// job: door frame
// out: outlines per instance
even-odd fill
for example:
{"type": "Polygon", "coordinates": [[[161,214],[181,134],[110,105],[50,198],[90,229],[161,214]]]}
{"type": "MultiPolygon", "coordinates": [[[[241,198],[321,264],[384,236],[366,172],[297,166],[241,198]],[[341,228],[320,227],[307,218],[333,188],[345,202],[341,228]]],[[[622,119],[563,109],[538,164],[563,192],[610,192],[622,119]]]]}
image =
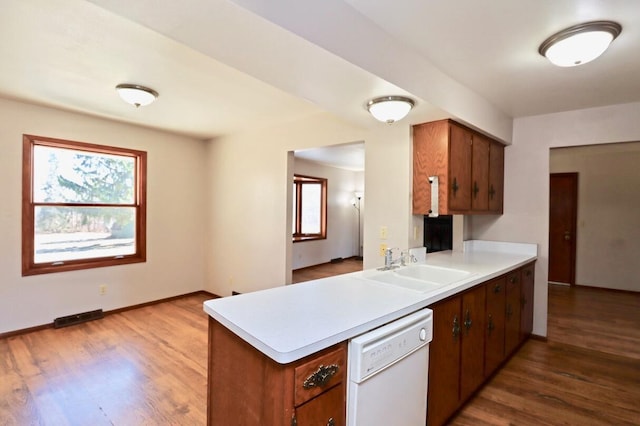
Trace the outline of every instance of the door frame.
{"type": "MultiPolygon", "coordinates": [[[[572,235],[570,247],[570,278],[569,286],[576,286],[575,278],[576,276],[576,261],[577,239],[577,221],[578,199],[578,186],[579,172],[563,172],[561,173],[550,173],[549,184],[550,192],[551,194],[551,182],[554,176],[555,177],[571,178],[573,198],[575,201],[571,213],[571,235],[572,235]]],[[[551,209],[551,205],[549,205],[549,232],[551,232],[551,219],[550,215],[551,209]]],[[[549,236],[549,249],[550,251],[551,239],[549,236]]],[[[549,270],[550,268],[551,259],[549,256],[549,270]]],[[[550,199],[550,204],[551,202],[551,196],[550,199]]]]}

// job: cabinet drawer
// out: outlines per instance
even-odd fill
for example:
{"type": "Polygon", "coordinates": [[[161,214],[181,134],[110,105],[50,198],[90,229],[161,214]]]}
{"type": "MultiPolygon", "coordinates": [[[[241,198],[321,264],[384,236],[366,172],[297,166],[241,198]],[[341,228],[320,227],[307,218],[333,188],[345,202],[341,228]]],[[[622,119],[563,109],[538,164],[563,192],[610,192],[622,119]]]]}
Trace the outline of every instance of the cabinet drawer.
{"type": "Polygon", "coordinates": [[[298,406],[328,389],[344,381],[346,377],[346,352],[343,345],[325,354],[308,361],[295,368],[294,391],[294,400],[295,406],[298,406]]]}

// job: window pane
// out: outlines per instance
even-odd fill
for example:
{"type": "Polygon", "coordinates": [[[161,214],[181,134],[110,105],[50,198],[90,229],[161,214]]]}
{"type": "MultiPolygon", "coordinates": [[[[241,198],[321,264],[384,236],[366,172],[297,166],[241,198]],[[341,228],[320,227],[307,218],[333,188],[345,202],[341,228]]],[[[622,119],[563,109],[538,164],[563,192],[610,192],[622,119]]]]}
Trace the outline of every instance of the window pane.
{"type": "Polygon", "coordinates": [[[306,183],[302,185],[302,223],[301,232],[304,234],[319,234],[321,231],[321,189],[322,189],[320,184],[308,184],[306,183]]]}
{"type": "Polygon", "coordinates": [[[34,259],[35,263],[47,263],[60,261],[101,257],[111,257],[135,254],[135,217],[136,209],[132,207],[35,207],[35,220],[34,259]]]}
{"type": "Polygon", "coordinates": [[[112,204],[134,204],[135,158],[119,156],[38,145],[34,145],[33,190],[34,202],[77,203],[112,204]]]}

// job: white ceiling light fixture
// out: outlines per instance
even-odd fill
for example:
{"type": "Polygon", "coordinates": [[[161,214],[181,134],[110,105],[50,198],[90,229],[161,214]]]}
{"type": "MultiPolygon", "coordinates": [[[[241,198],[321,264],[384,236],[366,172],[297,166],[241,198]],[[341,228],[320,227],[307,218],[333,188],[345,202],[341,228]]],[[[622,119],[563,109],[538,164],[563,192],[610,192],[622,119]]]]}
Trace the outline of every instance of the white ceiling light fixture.
{"type": "Polygon", "coordinates": [[[620,24],[612,21],[594,21],[576,25],[565,29],[551,36],[542,43],[539,48],[539,53],[543,56],[547,57],[553,64],[563,67],[570,67],[585,64],[597,58],[607,49],[610,44],[621,32],[622,28],[620,24]]]}
{"type": "Polygon", "coordinates": [[[145,106],[150,104],[160,95],[154,90],[144,86],[133,84],[120,84],[116,86],[117,92],[124,101],[136,107],[145,106]]]}
{"type": "Polygon", "coordinates": [[[404,118],[414,106],[414,101],[408,97],[398,96],[385,96],[372,99],[367,104],[368,111],[379,121],[391,124],[404,118]]]}

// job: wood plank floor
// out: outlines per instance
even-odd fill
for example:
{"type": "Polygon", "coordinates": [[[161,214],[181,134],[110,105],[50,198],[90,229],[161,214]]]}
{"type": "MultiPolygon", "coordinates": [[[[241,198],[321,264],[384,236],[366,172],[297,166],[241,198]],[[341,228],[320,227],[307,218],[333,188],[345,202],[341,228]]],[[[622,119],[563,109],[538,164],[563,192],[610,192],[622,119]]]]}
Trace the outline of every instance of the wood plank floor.
{"type": "Polygon", "coordinates": [[[201,294],[108,316],[103,319],[60,329],[47,329],[0,340],[0,425],[202,425],[206,422],[207,364],[207,315],[203,312],[202,303],[211,297],[201,294]]]}
{"type": "Polygon", "coordinates": [[[358,271],[362,271],[363,267],[363,261],[350,258],[337,263],[328,263],[299,269],[292,272],[292,283],[296,283],[333,276],[358,271]]]}
{"type": "MultiPolygon", "coordinates": [[[[0,340],[0,425],[205,425],[206,419],[207,316],[201,309],[207,295],[195,295],[172,301],[108,316],[101,320],[61,329],[47,329],[0,340]]],[[[637,329],[640,295],[606,292],[587,297],[588,289],[552,289],[549,295],[549,343],[530,340],[450,423],[454,425],[640,425],[640,363],[637,356],[625,348],[640,348],[640,341],[632,328],[637,329]],[[590,331],[602,328],[601,339],[613,341],[596,347],[608,347],[607,352],[592,349],[582,338],[567,345],[568,336],[583,333],[587,326],[590,331]],[[606,306],[615,306],[615,314],[588,319],[592,313],[606,306]],[[616,338],[608,339],[606,326],[599,321],[616,327],[616,338]]]]}

